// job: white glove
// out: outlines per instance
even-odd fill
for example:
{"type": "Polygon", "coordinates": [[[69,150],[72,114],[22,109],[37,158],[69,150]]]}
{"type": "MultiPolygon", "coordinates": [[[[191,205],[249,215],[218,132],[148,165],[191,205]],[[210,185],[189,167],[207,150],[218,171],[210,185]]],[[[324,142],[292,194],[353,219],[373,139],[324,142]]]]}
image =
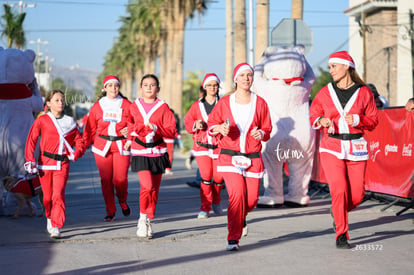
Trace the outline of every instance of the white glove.
{"type": "Polygon", "coordinates": [[[35,174],[39,172],[38,171],[37,167],[36,162],[26,162],[24,165],[24,167],[25,171],[26,171],[31,174],[35,174]]]}

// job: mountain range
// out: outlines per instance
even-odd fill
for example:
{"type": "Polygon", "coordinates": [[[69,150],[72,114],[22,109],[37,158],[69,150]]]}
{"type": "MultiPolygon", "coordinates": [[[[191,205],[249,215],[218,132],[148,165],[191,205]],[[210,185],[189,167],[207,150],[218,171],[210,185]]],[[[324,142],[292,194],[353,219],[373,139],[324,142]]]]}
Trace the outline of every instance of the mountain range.
{"type": "Polygon", "coordinates": [[[54,65],[51,71],[52,80],[58,78],[62,79],[68,88],[73,88],[82,91],[84,95],[91,99],[94,95],[97,78],[100,72],[94,70],[81,68],[78,66],[72,66],[68,67],[64,66],[54,65]]]}

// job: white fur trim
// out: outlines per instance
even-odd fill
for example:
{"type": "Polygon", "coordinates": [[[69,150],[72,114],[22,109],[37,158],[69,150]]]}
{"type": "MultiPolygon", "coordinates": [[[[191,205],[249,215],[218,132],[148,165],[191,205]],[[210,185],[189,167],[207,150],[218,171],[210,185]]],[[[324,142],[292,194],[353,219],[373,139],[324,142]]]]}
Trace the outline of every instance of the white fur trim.
{"type": "Polygon", "coordinates": [[[252,68],[250,67],[252,66],[246,65],[242,65],[237,71],[234,75],[233,82],[236,82],[237,77],[239,76],[242,71],[249,70],[251,72],[253,72],[252,68]]]}
{"type": "Polygon", "coordinates": [[[330,58],[328,63],[336,63],[351,66],[349,67],[355,68],[355,64],[352,62],[344,59],[338,58],[330,58]]]}

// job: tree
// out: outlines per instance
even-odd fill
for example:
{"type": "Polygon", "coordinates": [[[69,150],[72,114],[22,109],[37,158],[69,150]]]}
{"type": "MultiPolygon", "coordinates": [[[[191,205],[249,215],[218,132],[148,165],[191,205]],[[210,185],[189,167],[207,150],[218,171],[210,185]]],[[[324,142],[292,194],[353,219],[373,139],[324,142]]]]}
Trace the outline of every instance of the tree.
{"type": "Polygon", "coordinates": [[[199,97],[199,89],[202,84],[202,80],[204,75],[204,72],[200,71],[196,72],[187,72],[187,77],[185,81],[184,79],[183,86],[183,91],[182,114],[186,114],[191,106],[199,97]]]}
{"type": "Polygon", "coordinates": [[[1,18],[5,21],[1,24],[4,28],[2,33],[2,37],[5,36],[7,37],[7,48],[11,48],[14,44],[16,48],[21,49],[23,48],[26,42],[25,34],[23,28],[23,24],[26,14],[27,13],[14,14],[11,8],[8,4],[3,4],[5,14],[1,18]]]}
{"type": "Polygon", "coordinates": [[[329,72],[320,67],[318,68],[319,72],[319,76],[316,79],[314,84],[312,87],[311,93],[310,95],[311,99],[313,99],[321,88],[328,84],[328,83],[332,81],[332,78],[329,72]]]}

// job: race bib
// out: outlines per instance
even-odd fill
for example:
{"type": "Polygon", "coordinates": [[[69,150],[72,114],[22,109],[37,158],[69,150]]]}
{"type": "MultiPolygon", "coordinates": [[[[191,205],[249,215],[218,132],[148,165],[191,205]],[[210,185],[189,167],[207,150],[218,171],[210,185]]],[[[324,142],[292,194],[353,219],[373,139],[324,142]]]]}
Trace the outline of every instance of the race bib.
{"type": "Polygon", "coordinates": [[[244,170],[250,167],[251,165],[251,159],[244,156],[232,156],[232,164],[236,167],[242,170],[244,170]]]}
{"type": "Polygon", "coordinates": [[[351,140],[352,148],[352,155],[359,156],[369,155],[368,154],[367,146],[367,142],[364,138],[360,138],[360,139],[351,140]]]}
{"type": "Polygon", "coordinates": [[[117,123],[121,122],[122,116],[122,109],[118,109],[120,110],[108,111],[104,111],[103,114],[103,121],[109,122],[113,122],[117,123]]]}

